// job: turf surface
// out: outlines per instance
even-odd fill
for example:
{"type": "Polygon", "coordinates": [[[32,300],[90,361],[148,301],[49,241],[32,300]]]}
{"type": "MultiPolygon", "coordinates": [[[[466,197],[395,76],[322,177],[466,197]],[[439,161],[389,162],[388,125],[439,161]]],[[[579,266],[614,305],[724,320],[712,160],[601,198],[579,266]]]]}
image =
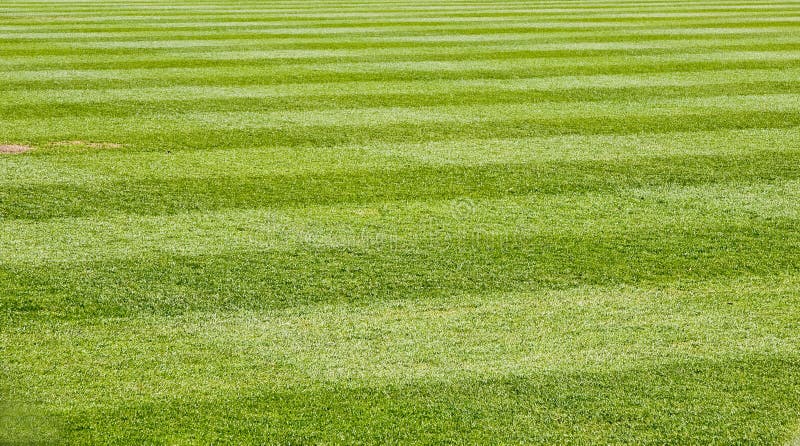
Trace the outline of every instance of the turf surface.
{"type": "Polygon", "coordinates": [[[0,154],[0,443],[193,444],[289,443],[780,444],[800,441],[800,10],[800,3],[784,1],[351,1],[9,1],[0,2],[0,145],[33,151],[0,154]]]}

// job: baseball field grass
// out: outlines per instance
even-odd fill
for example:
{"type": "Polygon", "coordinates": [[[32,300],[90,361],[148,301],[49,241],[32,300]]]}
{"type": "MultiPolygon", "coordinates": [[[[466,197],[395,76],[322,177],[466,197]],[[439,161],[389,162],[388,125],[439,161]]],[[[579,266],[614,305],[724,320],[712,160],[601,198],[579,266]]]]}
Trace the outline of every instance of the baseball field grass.
{"type": "Polygon", "coordinates": [[[690,1],[286,0],[137,0],[37,1],[0,1],[0,444],[800,444],[800,3],[795,1],[705,0],[690,1]]]}

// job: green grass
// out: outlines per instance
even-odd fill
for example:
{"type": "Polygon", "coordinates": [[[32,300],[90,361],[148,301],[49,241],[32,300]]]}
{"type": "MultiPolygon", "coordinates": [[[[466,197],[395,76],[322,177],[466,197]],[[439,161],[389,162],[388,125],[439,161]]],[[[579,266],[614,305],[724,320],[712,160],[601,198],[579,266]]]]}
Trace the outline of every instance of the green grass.
{"type": "Polygon", "coordinates": [[[30,144],[30,153],[0,156],[0,444],[441,444],[796,444],[800,434],[800,3],[744,1],[321,1],[10,1],[0,2],[0,144],[30,144]]]}

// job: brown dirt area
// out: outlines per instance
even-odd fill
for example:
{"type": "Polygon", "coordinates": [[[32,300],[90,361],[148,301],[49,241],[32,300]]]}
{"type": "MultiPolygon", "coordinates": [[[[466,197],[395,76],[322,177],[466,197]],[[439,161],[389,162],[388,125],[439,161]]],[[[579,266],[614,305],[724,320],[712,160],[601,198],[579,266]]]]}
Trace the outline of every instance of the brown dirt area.
{"type": "Polygon", "coordinates": [[[86,141],[74,140],[72,141],[62,141],[54,143],[52,145],[61,146],[82,146],[97,149],[103,149],[120,148],[123,146],[120,144],[108,142],[94,142],[86,141]]]}
{"type": "Polygon", "coordinates": [[[0,154],[18,154],[33,150],[33,147],[25,145],[13,144],[0,144],[0,154]]]}

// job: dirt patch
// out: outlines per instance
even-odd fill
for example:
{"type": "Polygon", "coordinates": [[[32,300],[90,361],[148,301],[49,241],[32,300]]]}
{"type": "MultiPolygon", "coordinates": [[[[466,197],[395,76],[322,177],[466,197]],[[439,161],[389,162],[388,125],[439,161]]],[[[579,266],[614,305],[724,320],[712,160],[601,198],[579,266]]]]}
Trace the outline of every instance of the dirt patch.
{"type": "Polygon", "coordinates": [[[33,150],[33,147],[24,145],[12,144],[0,144],[0,154],[18,154],[33,150]]]}
{"type": "Polygon", "coordinates": [[[123,146],[120,144],[108,142],[95,142],[75,140],[73,141],[62,141],[54,143],[52,145],[61,146],[65,146],[86,147],[96,149],[107,149],[120,148],[123,146]]]}

